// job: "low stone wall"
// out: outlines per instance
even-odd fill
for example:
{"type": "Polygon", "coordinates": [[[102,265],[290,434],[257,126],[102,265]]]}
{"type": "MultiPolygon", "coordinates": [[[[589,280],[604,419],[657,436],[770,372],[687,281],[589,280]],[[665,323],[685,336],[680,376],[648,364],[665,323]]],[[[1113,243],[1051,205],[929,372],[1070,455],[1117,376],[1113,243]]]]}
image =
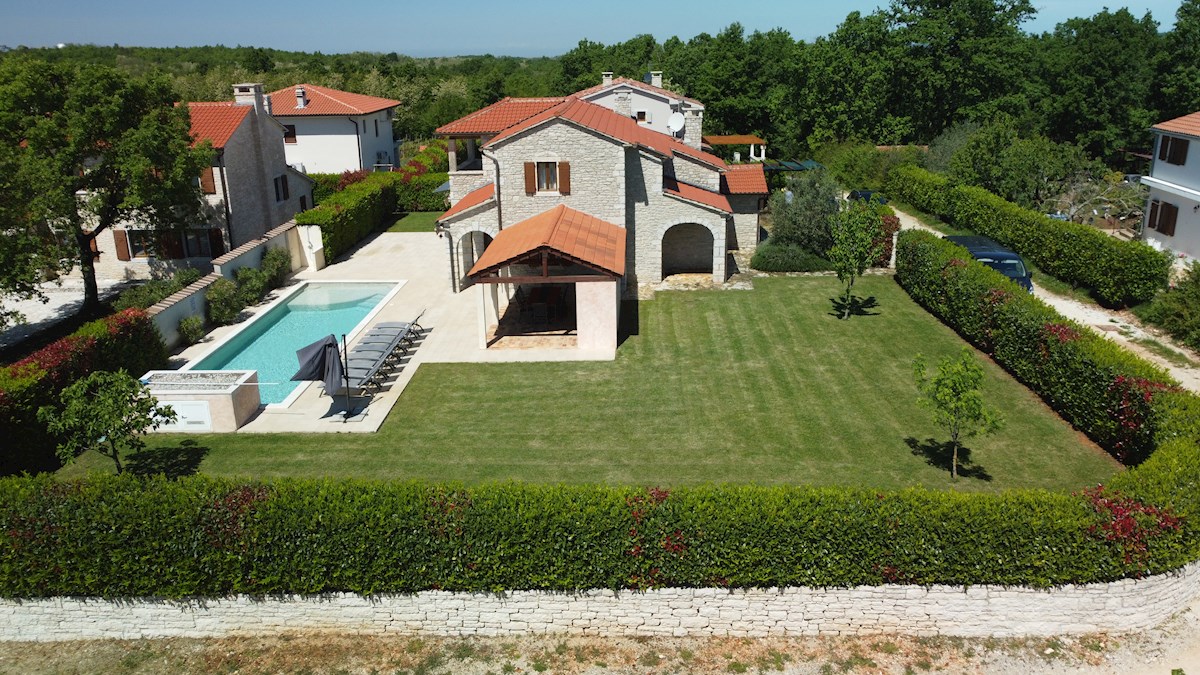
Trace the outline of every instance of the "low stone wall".
{"type": "Polygon", "coordinates": [[[929,635],[1017,637],[1145,630],[1164,621],[1200,596],[1200,562],[1177,573],[1138,580],[1041,590],[992,586],[890,586],[837,589],[790,588],[781,590],[663,589],[641,592],[593,591],[576,595],[530,591],[512,592],[505,595],[441,592],[364,597],[351,594],[254,598],[246,596],[192,601],[114,600],[67,598],[0,602],[0,640],[50,641],[94,638],[207,637],[305,630],[329,630],[362,634],[465,635],[584,634],[604,636],[794,636],[896,633],[929,635]]]}
{"type": "Polygon", "coordinates": [[[265,233],[262,237],[250,241],[213,260],[214,272],[234,281],[236,270],[246,267],[259,268],[264,252],[273,248],[282,248],[289,251],[292,261],[292,272],[306,266],[306,256],[300,241],[296,222],[291,220],[265,233]]]}
{"type": "Polygon", "coordinates": [[[181,340],[178,328],[180,320],[189,316],[205,316],[207,304],[207,289],[221,277],[214,273],[206,276],[146,309],[162,335],[164,342],[169,349],[175,347],[181,340]]]}

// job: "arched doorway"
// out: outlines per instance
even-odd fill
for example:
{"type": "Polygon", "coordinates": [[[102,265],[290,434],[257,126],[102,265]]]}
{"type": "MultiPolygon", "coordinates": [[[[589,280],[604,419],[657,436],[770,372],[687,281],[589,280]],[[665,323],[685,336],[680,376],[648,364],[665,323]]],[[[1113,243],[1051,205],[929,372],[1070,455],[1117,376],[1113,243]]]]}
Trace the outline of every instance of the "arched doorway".
{"type": "Polygon", "coordinates": [[[714,274],[714,237],[710,229],[697,223],[683,223],[671,227],[664,234],[662,241],[662,275],[665,279],[668,275],[687,273],[697,273],[714,274]]]}
{"type": "Polygon", "coordinates": [[[459,284],[460,290],[469,287],[473,282],[466,276],[485,249],[492,243],[493,237],[481,231],[472,231],[463,234],[459,240],[459,263],[460,277],[459,284]]]}

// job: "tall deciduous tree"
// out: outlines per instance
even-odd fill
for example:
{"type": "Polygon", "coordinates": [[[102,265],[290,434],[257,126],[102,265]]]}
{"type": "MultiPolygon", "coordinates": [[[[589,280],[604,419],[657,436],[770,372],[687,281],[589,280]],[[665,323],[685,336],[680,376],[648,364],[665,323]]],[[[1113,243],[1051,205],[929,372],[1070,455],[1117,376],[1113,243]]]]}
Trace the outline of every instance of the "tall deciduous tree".
{"type": "Polygon", "coordinates": [[[851,317],[854,301],[852,294],[854,283],[873,262],[879,258],[883,249],[880,239],[882,228],[881,217],[873,206],[864,202],[856,201],[849,204],[834,218],[832,232],[833,245],[828,252],[828,258],[832,264],[839,280],[845,283],[842,320],[851,317]]]}
{"type": "Polygon", "coordinates": [[[998,413],[984,404],[980,391],[983,379],[983,370],[968,347],[964,347],[958,357],[947,357],[941,360],[936,374],[929,376],[923,356],[918,355],[913,363],[914,376],[919,394],[919,403],[931,410],[936,423],[948,431],[952,448],[952,479],[957,480],[958,451],[962,440],[982,434],[989,434],[1001,428],[1002,421],[998,413]]]}
{"type": "Polygon", "coordinates": [[[17,150],[11,160],[15,172],[9,181],[0,184],[0,202],[20,197],[20,190],[32,187],[36,193],[19,225],[41,231],[48,227],[68,238],[74,246],[85,285],[84,312],[94,312],[99,304],[92,247],[97,236],[117,223],[126,221],[153,228],[181,227],[200,222],[201,197],[197,178],[211,157],[207,148],[192,148],[188,113],[162,78],[134,79],[108,67],[86,66],[76,69],[23,59],[7,59],[0,63],[0,144],[17,150]]]}

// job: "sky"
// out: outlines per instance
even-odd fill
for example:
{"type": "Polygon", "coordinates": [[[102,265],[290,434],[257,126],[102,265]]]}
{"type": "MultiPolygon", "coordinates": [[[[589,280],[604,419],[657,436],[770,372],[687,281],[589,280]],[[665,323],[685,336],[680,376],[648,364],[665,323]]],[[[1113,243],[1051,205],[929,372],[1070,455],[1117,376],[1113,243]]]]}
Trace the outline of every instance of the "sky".
{"type": "MultiPolygon", "coordinates": [[[[647,32],[662,41],[674,35],[686,39],[703,32],[714,34],[734,22],[740,22],[748,32],[784,28],[795,38],[807,40],[830,33],[854,9],[866,14],[888,3],[875,0],[845,0],[838,2],[803,0],[585,0],[508,2],[501,0],[354,0],[347,2],[309,0],[269,3],[240,0],[205,0],[185,4],[175,0],[0,0],[0,45],[41,47],[64,43],[161,47],[210,45],[253,46],[331,54],[356,51],[391,52],[421,57],[485,54],[521,56],[555,56],[572,49],[582,38],[610,45],[647,32]]],[[[1098,0],[1032,0],[1038,15],[1021,27],[1028,32],[1043,33],[1068,18],[1093,16],[1107,6],[1115,10],[1125,5],[1138,18],[1149,10],[1164,32],[1171,27],[1180,0],[1142,0],[1127,3],[1098,0]]]]}

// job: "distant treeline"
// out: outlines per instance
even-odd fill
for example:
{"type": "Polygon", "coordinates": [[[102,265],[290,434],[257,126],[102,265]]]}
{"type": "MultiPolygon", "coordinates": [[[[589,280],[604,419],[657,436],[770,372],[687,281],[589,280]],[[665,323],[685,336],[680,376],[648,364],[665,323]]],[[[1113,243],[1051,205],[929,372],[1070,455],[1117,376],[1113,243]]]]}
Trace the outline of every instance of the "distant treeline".
{"type": "Polygon", "coordinates": [[[649,70],[663,70],[668,87],[706,103],[706,133],[756,133],[766,137],[775,157],[804,155],[829,142],[853,140],[882,144],[927,143],[958,122],[1003,119],[1029,134],[1076,145],[1113,166],[1130,165],[1127,150],[1148,151],[1154,122],[1200,110],[1200,0],[1182,0],[1173,30],[1163,33],[1150,13],[1138,18],[1124,8],[1061,22],[1053,32],[1034,35],[1020,29],[1036,12],[1029,0],[893,0],[891,6],[866,15],[853,11],[833,33],[810,42],[795,40],[785,28],[747,34],[736,22],[715,35],[703,33],[688,40],[673,37],[662,42],[647,34],[611,46],[584,40],[560,58],[528,58],[481,56],[417,59],[394,53],[320,54],[247,47],[148,48],[69,45],[60,49],[13,49],[0,58],[23,54],[54,61],[105,63],[133,73],[161,73],[171,79],[183,100],[228,99],[232,82],[261,81],[271,90],[304,81],[403,101],[395,123],[399,138],[425,138],[438,126],[506,96],[563,95],[599,82],[602,70],[640,79],[649,70]]]}

